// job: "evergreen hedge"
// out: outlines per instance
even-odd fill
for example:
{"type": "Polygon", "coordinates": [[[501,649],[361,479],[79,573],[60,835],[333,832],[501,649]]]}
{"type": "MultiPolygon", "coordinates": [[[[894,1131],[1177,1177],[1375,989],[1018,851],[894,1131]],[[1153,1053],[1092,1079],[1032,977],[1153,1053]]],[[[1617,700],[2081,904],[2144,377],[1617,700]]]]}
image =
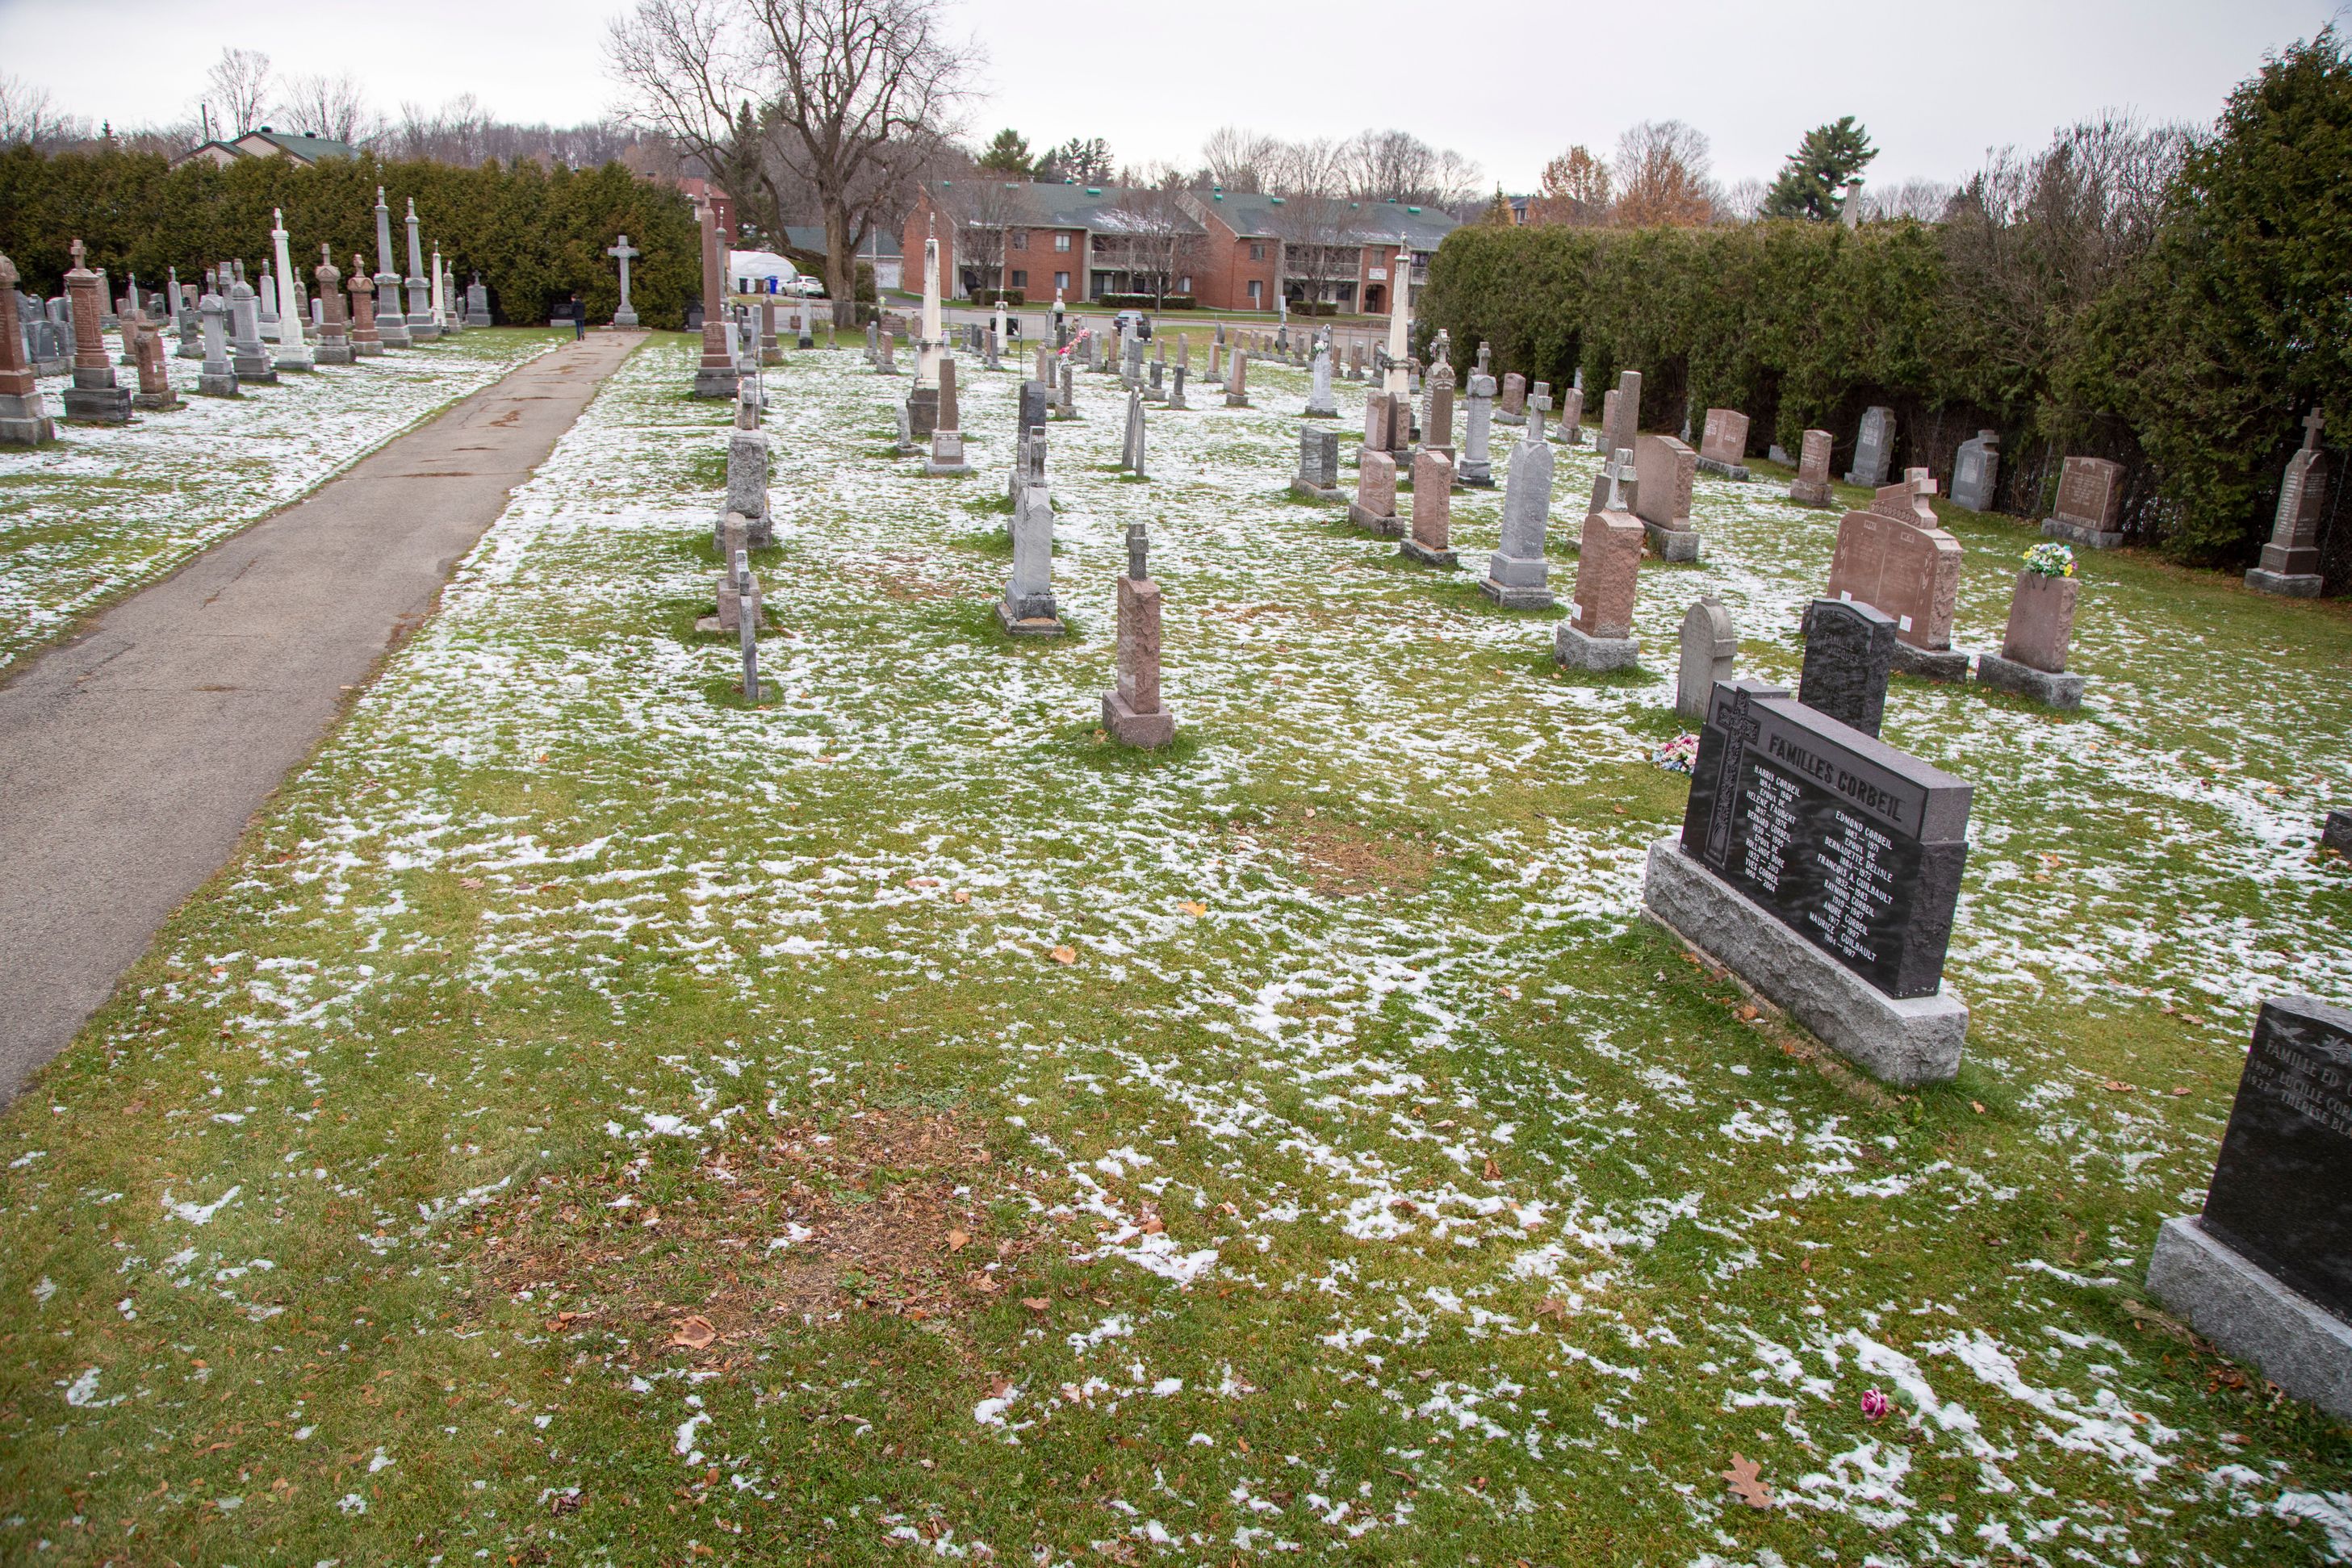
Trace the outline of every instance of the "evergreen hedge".
{"type": "Polygon", "coordinates": [[[462,287],[478,271],[489,290],[495,319],[514,324],[543,324],[552,306],[579,293],[593,320],[608,319],[618,304],[618,266],[604,253],[624,231],[642,255],[632,260],[632,302],[646,327],[677,329],[700,286],[699,235],[692,208],[682,192],[639,178],[616,162],[593,171],[546,170],[533,162],[467,168],[429,162],[382,162],[368,154],[304,169],[278,158],[244,158],[224,168],[201,160],[173,170],[161,156],[116,151],[46,156],[22,146],[0,155],[0,250],[14,261],[28,292],[60,293],[72,238],[83,239],[90,266],[106,268],[116,290],[133,271],[145,287],[161,287],[171,267],[190,283],[205,264],[242,257],[251,277],[271,251],[272,210],[283,208],[295,263],[309,287],[323,241],[347,276],[355,250],[376,267],[373,204],[380,183],[393,210],[397,270],[407,273],[404,220],[408,197],[415,198],[427,253],[436,241],[462,287]]]}

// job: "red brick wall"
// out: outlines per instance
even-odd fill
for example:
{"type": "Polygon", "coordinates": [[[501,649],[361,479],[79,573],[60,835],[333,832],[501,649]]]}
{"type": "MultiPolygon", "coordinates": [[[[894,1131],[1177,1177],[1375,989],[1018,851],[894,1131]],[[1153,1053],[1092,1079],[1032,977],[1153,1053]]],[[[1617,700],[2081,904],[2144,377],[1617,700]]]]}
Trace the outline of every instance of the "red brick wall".
{"type": "Polygon", "coordinates": [[[1237,234],[1213,206],[1203,214],[1206,235],[1192,268],[1196,298],[1202,308],[1249,309],[1248,283],[1254,278],[1261,283],[1259,308],[1270,311],[1275,308],[1279,247],[1272,238],[1251,239],[1237,234]],[[1263,257],[1252,261],[1249,252],[1253,244],[1263,246],[1263,257]]]}

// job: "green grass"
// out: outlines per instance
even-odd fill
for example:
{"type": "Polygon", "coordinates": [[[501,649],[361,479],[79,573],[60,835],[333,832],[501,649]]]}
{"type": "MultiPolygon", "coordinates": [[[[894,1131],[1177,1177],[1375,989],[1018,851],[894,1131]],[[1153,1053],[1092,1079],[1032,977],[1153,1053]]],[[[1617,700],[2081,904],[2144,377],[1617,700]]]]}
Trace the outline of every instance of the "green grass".
{"type": "MultiPolygon", "coordinates": [[[[1888,738],[1978,783],[1967,894],[1949,976],[1975,1012],[1959,1081],[1901,1095],[1865,1082],[1633,915],[1643,850],[1680,821],[1687,783],[1650,760],[1672,735],[1674,627],[1702,589],[1733,605],[1745,674],[1794,678],[1796,606],[1823,573],[1836,517],[1780,506],[1773,486],[1700,481],[1701,566],[1643,574],[1643,669],[1584,677],[1551,659],[1552,615],[1501,612],[1474,588],[1500,497],[1456,499],[1463,571],[1433,574],[1275,488],[1296,458],[1292,387],[1232,416],[1153,413],[1154,485],[1117,478],[1115,388],[1081,378],[1097,418],[1055,430],[1056,583],[1071,637],[1008,639],[992,618],[1010,549],[1000,505],[871,457],[864,369],[802,355],[775,377],[778,546],[761,552],[763,706],[742,702],[734,640],[693,633],[712,587],[710,420],[671,401],[693,347],[657,340],[627,363],[340,728],[0,1126],[0,1559],[68,1562],[872,1563],[987,1543],[999,1560],[1244,1562],[1300,1550],[1361,1563],[2305,1563],[2330,1539],[2285,1500],[2352,1491],[2352,1440],[2152,1312],[2138,1281],[2155,1225],[2194,1203],[2233,1089],[2253,995],[2292,986],[2345,997],[2352,870],[2310,859],[2307,831],[2352,758],[2352,617],[2123,554],[2087,559],[2080,655],[2093,706],[2069,719],[1968,688],[1895,683],[1888,738]],[[1097,704],[1113,678],[1112,580],[1131,518],[1151,525],[1178,742],[1143,754],[1099,737],[1097,704]],[[1736,1452],[1759,1461],[1782,1506],[1741,1509],[1718,1479],[1736,1452]]],[[[1965,640],[1995,636],[2023,526],[1963,517],[1965,640]]],[[[1010,434],[975,412],[971,462],[992,485],[1011,460],[1010,434]]],[[[1559,517],[1590,485],[1590,452],[1560,455],[1559,517]]],[[[974,378],[973,410],[1005,408],[1010,375],[974,378]]]]}

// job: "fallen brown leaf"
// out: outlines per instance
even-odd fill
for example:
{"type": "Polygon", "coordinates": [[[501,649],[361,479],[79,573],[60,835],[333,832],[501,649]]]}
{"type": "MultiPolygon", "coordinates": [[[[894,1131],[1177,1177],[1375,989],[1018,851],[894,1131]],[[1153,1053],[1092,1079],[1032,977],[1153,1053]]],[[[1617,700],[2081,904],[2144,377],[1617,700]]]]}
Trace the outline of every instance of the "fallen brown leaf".
{"type": "Polygon", "coordinates": [[[1731,1459],[1731,1468],[1721,1474],[1739,1501],[1753,1509],[1769,1510],[1774,1505],[1771,1489],[1760,1479],[1758,1464],[1735,1451],[1731,1459]]]}
{"type": "Polygon", "coordinates": [[[1178,907],[1188,915],[1195,917],[1204,916],[1208,911],[1206,904],[1194,901],[1186,901],[1178,907]]]}
{"type": "Polygon", "coordinates": [[[1502,1172],[1495,1159],[1490,1155],[1485,1161],[1483,1175],[1485,1181],[1498,1181],[1502,1179],[1502,1172]]]}
{"type": "Polygon", "coordinates": [[[1054,948],[1050,955],[1053,960],[1063,965],[1074,965],[1077,956],[1075,948],[1064,944],[1054,948]]]}
{"type": "Polygon", "coordinates": [[[706,1317],[698,1314],[688,1316],[677,1323],[669,1343],[673,1346],[699,1350],[707,1348],[716,1342],[718,1335],[714,1326],[706,1317]]]}
{"type": "Polygon", "coordinates": [[[1021,1298],[1021,1304],[1034,1312],[1042,1313],[1048,1312],[1051,1307],[1050,1298],[1041,1297],[1021,1298]]]}
{"type": "Polygon", "coordinates": [[[947,1249],[951,1253],[959,1251],[970,1242],[971,1239],[968,1233],[959,1228],[950,1230],[946,1239],[947,1249]]]}
{"type": "Polygon", "coordinates": [[[960,904],[968,904],[971,900],[971,895],[970,892],[965,890],[957,890],[951,894],[953,902],[960,904]]]}
{"type": "Polygon", "coordinates": [[[1149,1214],[1144,1217],[1140,1226],[1141,1230],[1147,1234],[1160,1234],[1165,1231],[1164,1222],[1155,1214],[1149,1214]]]}

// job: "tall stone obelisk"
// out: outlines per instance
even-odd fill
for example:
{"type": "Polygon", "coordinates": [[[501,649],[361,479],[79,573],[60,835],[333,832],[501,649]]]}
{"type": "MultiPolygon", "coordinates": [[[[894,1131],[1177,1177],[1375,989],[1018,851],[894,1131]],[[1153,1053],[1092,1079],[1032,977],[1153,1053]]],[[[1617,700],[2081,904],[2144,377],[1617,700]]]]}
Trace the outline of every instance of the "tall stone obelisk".
{"type": "Polygon", "coordinates": [[[295,275],[291,264],[288,232],[284,225],[282,209],[274,209],[272,235],[277,287],[278,291],[277,337],[274,364],[281,371],[307,371],[315,368],[316,360],[304,330],[304,314],[297,297],[295,275]]]}
{"type": "Polygon", "coordinates": [[[383,188],[380,186],[375,209],[378,267],[373,278],[373,300],[377,308],[373,317],[374,329],[382,348],[406,348],[413,345],[400,305],[400,279],[395,271],[389,209],[385,202],[383,188]]]}
{"type": "Polygon", "coordinates": [[[1392,396],[1410,396],[1410,377],[1407,361],[1409,352],[1411,253],[1407,239],[1400,235],[1391,286],[1388,351],[1389,361],[1382,390],[1392,396]]]}
{"type": "Polygon", "coordinates": [[[441,336],[438,321],[432,310],[430,285],[425,275],[418,219],[413,197],[408,199],[405,220],[408,267],[405,282],[407,323],[412,341],[431,341],[441,336]]]}

